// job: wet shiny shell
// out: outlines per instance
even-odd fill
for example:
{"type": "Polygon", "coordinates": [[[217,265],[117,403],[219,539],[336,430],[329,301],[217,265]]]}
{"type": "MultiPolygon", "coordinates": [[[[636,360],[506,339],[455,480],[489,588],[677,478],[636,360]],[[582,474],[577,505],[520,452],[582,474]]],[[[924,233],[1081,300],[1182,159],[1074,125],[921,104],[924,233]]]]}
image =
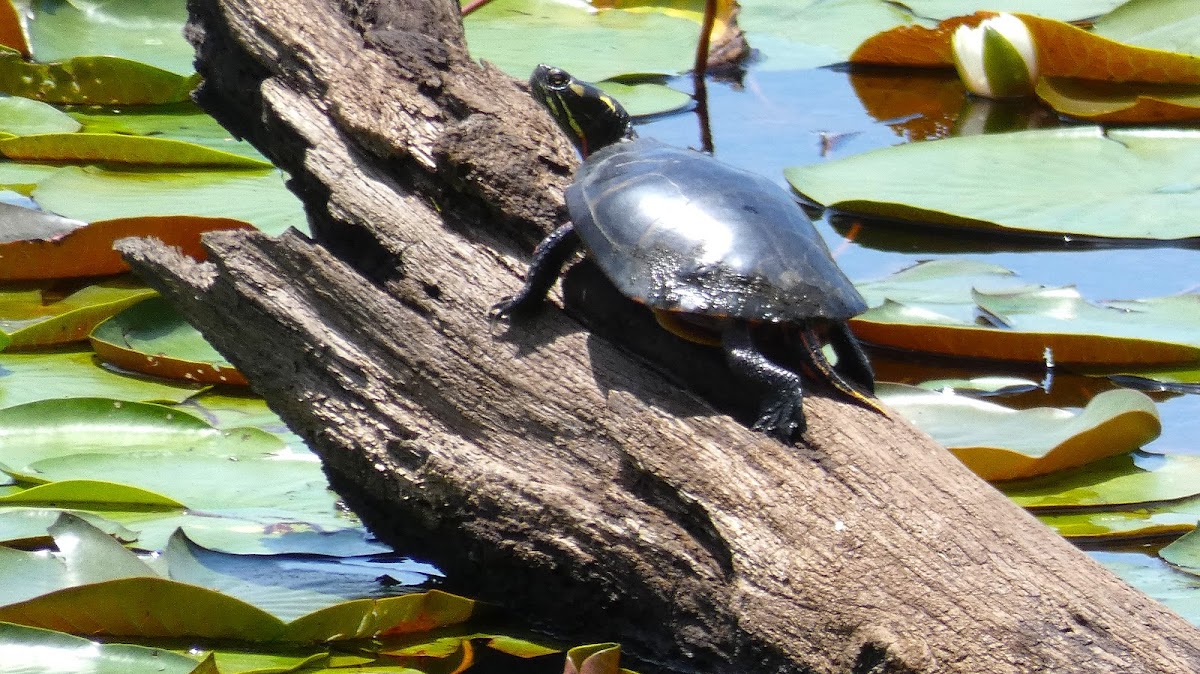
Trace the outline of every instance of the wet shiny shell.
{"type": "Polygon", "coordinates": [[[788,191],[763,177],[728,166],[698,152],[676,148],[651,140],[640,139],[611,145],[591,155],[578,172],[574,183],[567,192],[568,207],[577,232],[595,261],[623,294],[657,309],[750,320],[793,321],[816,317],[842,320],[866,310],[864,300],[831,257],[826,245],[788,191]]]}

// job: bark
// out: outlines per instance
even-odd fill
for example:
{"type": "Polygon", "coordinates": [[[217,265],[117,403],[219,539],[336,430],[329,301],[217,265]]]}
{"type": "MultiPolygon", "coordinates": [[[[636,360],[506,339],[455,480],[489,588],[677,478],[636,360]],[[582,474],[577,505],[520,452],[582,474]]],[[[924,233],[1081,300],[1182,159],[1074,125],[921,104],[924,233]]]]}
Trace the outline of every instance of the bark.
{"type": "Polygon", "coordinates": [[[321,457],[335,485],[376,531],[404,551],[418,551],[442,565],[457,588],[497,602],[530,621],[580,641],[618,640],[649,670],[722,672],[1186,672],[1200,669],[1197,630],[1132,589],[1020,510],[907,423],[828,398],[809,396],[809,433],[793,448],[751,432],[711,404],[739,414],[745,397],[724,373],[720,358],[654,330],[645,312],[622,300],[584,263],[563,282],[568,311],[553,307],[507,330],[488,321],[488,307],[517,288],[532,244],[561,218],[561,194],[575,161],[550,121],[511,78],[467,59],[455,3],[445,0],[394,3],[345,0],[192,0],[190,33],[206,81],[197,99],[234,132],[250,139],[289,172],[310,216],[314,238],[233,232],[206,236],[210,261],[197,264],[150,240],[120,244],[134,268],[194,322],[321,457]],[[691,383],[708,401],[680,387],[691,383]]]}

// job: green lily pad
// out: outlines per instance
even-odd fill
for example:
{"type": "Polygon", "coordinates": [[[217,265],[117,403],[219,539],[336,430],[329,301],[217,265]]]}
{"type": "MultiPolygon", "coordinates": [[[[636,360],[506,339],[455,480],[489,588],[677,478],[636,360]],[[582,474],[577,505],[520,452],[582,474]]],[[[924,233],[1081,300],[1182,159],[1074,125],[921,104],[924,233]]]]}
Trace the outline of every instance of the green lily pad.
{"type": "Polygon", "coordinates": [[[618,81],[605,80],[597,83],[599,87],[619,101],[629,114],[635,117],[669,112],[684,109],[692,104],[692,96],[665,85],[654,83],[626,83],[618,81]]]}
{"type": "Polygon", "coordinates": [[[0,153],[12,160],[83,163],[124,164],[144,166],[177,166],[235,168],[271,168],[271,164],[266,161],[173,139],[100,133],[49,133],[23,136],[0,140],[0,153]]]}
{"type": "MultiPolygon", "coordinates": [[[[49,459],[92,454],[118,455],[134,465],[161,456],[220,457],[224,460],[264,457],[283,448],[283,443],[269,433],[253,428],[241,428],[223,431],[177,409],[160,405],[98,398],[76,398],[33,402],[0,410],[0,456],[9,469],[24,473],[33,470],[31,466],[49,459]]],[[[96,476],[80,475],[69,479],[95,479],[96,476]]]]}
{"type": "Polygon", "coordinates": [[[1175,536],[1195,530],[1200,513],[1200,499],[1192,498],[1181,501],[1128,510],[1104,511],[1099,512],[1088,510],[1060,512],[1038,513],[1038,519],[1056,530],[1059,534],[1076,541],[1105,542],[1167,536],[1175,536]]]}
{"type": "Polygon", "coordinates": [[[1195,3],[1188,0],[1130,0],[1098,20],[1092,29],[1095,33],[1114,40],[1145,47],[1187,54],[1200,55],[1200,13],[1197,13],[1195,3]]]}
{"type": "Polygon", "coordinates": [[[10,286],[0,289],[0,330],[11,338],[10,348],[24,348],[80,341],[97,325],[127,307],[155,295],[154,291],[125,279],[116,279],[89,285],[63,296],[56,294],[51,287],[27,286],[23,289],[10,286]]]}
{"type": "Polygon", "coordinates": [[[307,220],[299,200],[284,186],[282,173],[276,170],[158,172],[106,170],[94,167],[65,167],[37,185],[32,195],[43,208],[65,216],[89,222],[140,216],[186,215],[233,219],[250,223],[265,233],[277,236],[291,226],[307,233],[307,220]]]}
{"type": "Polygon", "coordinates": [[[1103,16],[1127,0],[1057,0],[1052,3],[1047,3],[1042,0],[992,0],[988,1],[972,0],[906,0],[905,5],[918,15],[940,20],[958,16],[968,15],[980,10],[1014,13],[1028,13],[1065,21],[1073,21],[1103,16]]]}
{"type": "Polygon", "coordinates": [[[966,379],[940,379],[923,381],[916,386],[922,389],[941,392],[960,393],[979,396],[1004,395],[1027,392],[1041,388],[1041,383],[1024,378],[1007,376],[983,376],[966,379]]]}
{"type": "Polygon", "coordinates": [[[66,667],[71,671],[95,674],[127,674],[131,672],[152,671],[161,674],[203,674],[203,665],[188,657],[161,649],[124,644],[100,643],[61,632],[10,623],[0,623],[0,658],[5,672],[22,672],[30,674],[60,672],[66,667]]]}
{"type": "Polygon", "coordinates": [[[65,60],[72,57],[101,54],[120,57],[154,66],[181,75],[189,75],[193,72],[194,48],[183,38],[183,28],[187,18],[186,5],[178,0],[111,0],[76,2],[69,0],[32,0],[29,24],[30,39],[36,57],[43,61],[65,60]]]}
{"type": "Polygon", "coordinates": [[[90,335],[93,348],[101,359],[124,369],[166,378],[209,383],[247,384],[245,378],[218,352],[166,300],[155,298],[130,306],[96,327],[90,335]]]}
{"type": "Polygon", "coordinates": [[[691,69],[699,27],[696,22],[655,13],[643,13],[614,9],[595,10],[589,7],[545,0],[495,0],[466,17],[464,21],[468,46],[473,57],[493,63],[512,76],[525,80],[537,64],[550,61],[581,79],[595,81],[625,73],[677,74],[691,69]],[[551,52],[545,47],[554,44],[551,52]]]}
{"type": "Polygon", "coordinates": [[[184,76],[142,63],[110,56],[81,56],[55,63],[31,63],[14,54],[0,54],[0,91],[49,103],[96,105],[142,105],[172,103],[187,100],[199,81],[198,75],[184,76]]]}
{"type": "Polygon", "coordinates": [[[82,125],[82,132],[96,134],[117,134],[127,136],[145,136],[178,140],[263,161],[266,159],[249,143],[234,138],[231,133],[191,102],[172,105],[98,108],[93,107],[70,109],[67,114],[82,125]]]}
{"type": "Polygon", "coordinates": [[[1048,476],[1002,483],[997,486],[1016,503],[1027,508],[1105,507],[1124,506],[1189,498],[1200,495],[1200,481],[1195,480],[1200,471],[1200,457],[1172,455],[1127,454],[1106,459],[1078,468],[1048,476]]]}
{"type": "Polygon", "coordinates": [[[1159,551],[1159,556],[1179,570],[1195,575],[1200,576],[1200,535],[1194,530],[1186,534],[1159,551]]]}
{"type": "Polygon", "coordinates": [[[24,489],[17,489],[0,497],[0,505],[13,506],[43,506],[48,507],[65,506],[69,508],[93,508],[98,507],[136,509],[140,512],[184,510],[184,506],[178,502],[153,492],[125,485],[95,480],[79,479],[47,483],[24,489]]]}
{"type": "Polygon", "coordinates": [[[931,26],[935,23],[915,16],[900,4],[878,0],[766,0],[743,4],[738,23],[747,32],[750,41],[764,56],[758,67],[774,70],[790,70],[812,68],[849,61],[850,56],[861,43],[872,36],[895,27],[914,24],[931,26]]]}
{"type": "Polygon", "coordinates": [[[1085,301],[1074,287],[1052,288],[1025,285],[1006,269],[969,260],[943,259],[916,265],[880,280],[856,284],[873,308],[851,321],[857,335],[868,342],[903,349],[974,358],[1080,365],[1128,366],[1135,363],[1147,366],[1196,362],[1200,357],[1200,325],[1187,322],[1190,317],[1200,321],[1200,295],[1185,295],[1129,301],[1111,301],[1100,304],[1085,301]]]}
{"type": "Polygon", "coordinates": [[[0,409],[41,400],[81,397],[100,397],[128,401],[181,402],[202,390],[200,386],[181,383],[150,381],[145,379],[115,373],[96,366],[93,351],[83,350],[22,354],[0,353],[0,409]]]}
{"type": "Polygon", "coordinates": [[[119,523],[93,513],[82,511],[68,511],[57,508],[35,507],[10,507],[0,508],[0,542],[10,547],[18,547],[15,543],[19,544],[29,541],[42,541],[41,548],[49,547],[51,542],[49,530],[65,511],[73,515],[82,519],[106,534],[126,543],[136,540],[137,534],[119,523]]]}
{"type": "Polygon", "coordinates": [[[48,104],[43,102],[17,96],[2,96],[0,100],[0,132],[19,135],[54,133],[71,133],[80,129],[82,125],[67,114],[48,104]]]}
{"type": "Polygon", "coordinates": [[[1096,238],[1171,241],[1200,237],[1200,221],[1186,215],[1200,208],[1200,184],[1195,177],[1200,168],[1200,131],[1102,130],[1096,126],[953,138],[886,148],[818,165],[786,169],[788,180],[803,195],[830,208],[865,216],[918,222],[945,227],[993,232],[1096,238]]]}
{"type": "Polygon", "coordinates": [[[1064,470],[1137,449],[1159,435],[1161,426],[1153,401],[1143,394],[1129,390],[1108,391],[1093,398],[1081,413],[1051,408],[1016,410],[985,401],[895,384],[880,384],[876,392],[884,402],[949,449],[975,473],[988,480],[1007,480],[1030,477],[1064,470]]]}

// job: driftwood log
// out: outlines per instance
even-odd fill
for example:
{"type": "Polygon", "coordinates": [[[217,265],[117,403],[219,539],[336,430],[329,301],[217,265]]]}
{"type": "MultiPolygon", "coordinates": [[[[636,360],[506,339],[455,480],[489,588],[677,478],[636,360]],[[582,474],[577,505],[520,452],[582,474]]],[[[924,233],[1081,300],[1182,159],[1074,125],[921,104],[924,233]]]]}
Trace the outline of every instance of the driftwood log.
{"type": "Polygon", "coordinates": [[[671,341],[581,265],[565,284],[567,311],[553,307],[508,330],[488,320],[488,307],[517,288],[533,243],[562,217],[562,193],[576,161],[550,121],[511,78],[470,60],[453,0],[192,0],[189,31],[205,81],[197,100],[233,132],[249,139],[287,171],[309,214],[313,238],[236,232],[208,235],[209,262],[195,263],[152,241],[122,241],[121,248],[138,273],[171,300],[251,381],[255,390],[319,453],[334,484],[382,538],[440,563],[456,589],[499,602],[520,618],[580,641],[616,640],[648,671],[757,672],[1200,672],[1200,632],[1118,579],[1020,510],[910,425],[824,396],[809,397],[809,433],[793,448],[754,433],[712,405],[738,415],[738,387],[722,378],[720,359],[671,341]],[[710,396],[708,401],[680,387],[681,381],[710,396]]]}

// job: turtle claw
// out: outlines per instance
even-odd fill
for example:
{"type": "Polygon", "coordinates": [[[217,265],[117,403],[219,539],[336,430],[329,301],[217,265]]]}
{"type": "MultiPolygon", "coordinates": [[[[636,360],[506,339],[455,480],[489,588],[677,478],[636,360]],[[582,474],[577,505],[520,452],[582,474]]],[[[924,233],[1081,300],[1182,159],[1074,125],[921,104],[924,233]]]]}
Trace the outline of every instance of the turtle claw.
{"type": "Polygon", "coordinates": [[[806,429],[806,422],[802,407],[802,393],[798,390],[787,392],[778,396],[774,396],[765,403],[759,417],[752,427],[753,430],[769,435],[785,443],[789,442],[795,437],[803,433],[806,429]]]}
{"type": "Polygon", "coordinates": [[[517,296],[508,296],[495,304],[489,309],[487,314],[489,319],[493,322],[507,320],[511,318],[517,303],[517,296]]]}

